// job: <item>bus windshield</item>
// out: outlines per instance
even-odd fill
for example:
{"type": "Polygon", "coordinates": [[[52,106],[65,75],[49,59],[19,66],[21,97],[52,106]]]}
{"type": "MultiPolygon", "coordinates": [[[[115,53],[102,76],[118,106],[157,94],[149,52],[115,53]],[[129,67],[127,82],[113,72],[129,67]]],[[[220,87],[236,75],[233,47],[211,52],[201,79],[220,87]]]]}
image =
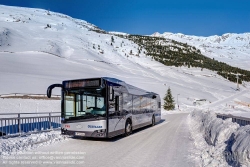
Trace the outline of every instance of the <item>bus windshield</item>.
{"type": "Polygon", "coordinates": [[[104,117],[106,114],[106,109],[105,100],[103,96],[96,94],[91,94],[87,92],[67,92],[65,93],[64,102],[64,118],[69,120],[84,119],[86,118],[101,117],[99,116],[104,117]]]}

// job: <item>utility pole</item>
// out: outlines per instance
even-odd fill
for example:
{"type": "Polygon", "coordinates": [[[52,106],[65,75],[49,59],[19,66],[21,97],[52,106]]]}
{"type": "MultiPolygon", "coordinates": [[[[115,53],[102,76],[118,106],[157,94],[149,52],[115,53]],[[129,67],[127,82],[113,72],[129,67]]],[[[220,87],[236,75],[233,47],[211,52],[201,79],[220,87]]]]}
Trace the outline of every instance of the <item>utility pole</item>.
{"type": "Polygon", "coordinates": [[[239,91],[240,90],[238,80],[239,80],[239,76],[237,72],[236,76],[237,80],[237,86],[236,90],[239,91]]]}
{"type": "Polygon", "coordinates": [[[179,94],[177,94],[177,106],[179,110],[178,98],[178,95],[181,95],[179,94]]]}

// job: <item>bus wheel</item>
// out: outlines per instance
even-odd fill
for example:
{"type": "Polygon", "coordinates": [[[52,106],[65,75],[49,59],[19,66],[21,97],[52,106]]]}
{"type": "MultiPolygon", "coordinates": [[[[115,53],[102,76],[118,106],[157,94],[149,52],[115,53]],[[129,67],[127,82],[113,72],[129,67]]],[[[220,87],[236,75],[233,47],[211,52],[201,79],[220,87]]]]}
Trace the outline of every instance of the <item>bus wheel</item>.
{"type": "Polygon", "coordinates": [[[132,125],[130,120],[129,119],[126,121],[125,128],[125,134],[123,135],[128,136],[132,133],[132,125]]]}
{"type": "Polygon", "coordinates": [[[154,126],[155,124],[155,116],[153,114],[152,118],[152,122],[151,126],[154,126]]]}

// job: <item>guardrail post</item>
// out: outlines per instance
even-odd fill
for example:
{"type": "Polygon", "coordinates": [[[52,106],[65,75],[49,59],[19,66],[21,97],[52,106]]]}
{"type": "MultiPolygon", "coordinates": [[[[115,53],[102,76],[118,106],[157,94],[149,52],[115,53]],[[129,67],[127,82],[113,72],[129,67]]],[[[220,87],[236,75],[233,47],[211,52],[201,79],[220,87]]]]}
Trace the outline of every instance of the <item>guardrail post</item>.
{"type": "Polygon", "coordinates": [[[21,126],[20,113],[18,115],[18,133],[21,134],[21,126]]]}
{"type": "Polygon", "coordinates": [[[51,129],[51,113],[49,113],[49,129],[51,129]]]}

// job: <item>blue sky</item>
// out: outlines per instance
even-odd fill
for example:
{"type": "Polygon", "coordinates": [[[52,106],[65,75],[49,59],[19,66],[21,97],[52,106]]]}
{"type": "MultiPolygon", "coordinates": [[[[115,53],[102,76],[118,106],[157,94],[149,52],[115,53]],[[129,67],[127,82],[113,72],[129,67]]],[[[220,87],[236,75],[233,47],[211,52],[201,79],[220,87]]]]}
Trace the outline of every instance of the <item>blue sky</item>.
{"type": "Polygon", "coordinates": [[[116,31],[134,34],[149,35],[155,32],[166,32],[181,33],[191,35],[205,36],[214,35],[221,35],[225,33],[239,33],[250,32],[250,0],[170,0],[109,0],[103,1],[105,0],[0,0],[0,4],[14,6],[20,6],[27,7],[48,9],[52,11],[63,13],[75,18],[85,20],[107,31],[116,31]]]}

